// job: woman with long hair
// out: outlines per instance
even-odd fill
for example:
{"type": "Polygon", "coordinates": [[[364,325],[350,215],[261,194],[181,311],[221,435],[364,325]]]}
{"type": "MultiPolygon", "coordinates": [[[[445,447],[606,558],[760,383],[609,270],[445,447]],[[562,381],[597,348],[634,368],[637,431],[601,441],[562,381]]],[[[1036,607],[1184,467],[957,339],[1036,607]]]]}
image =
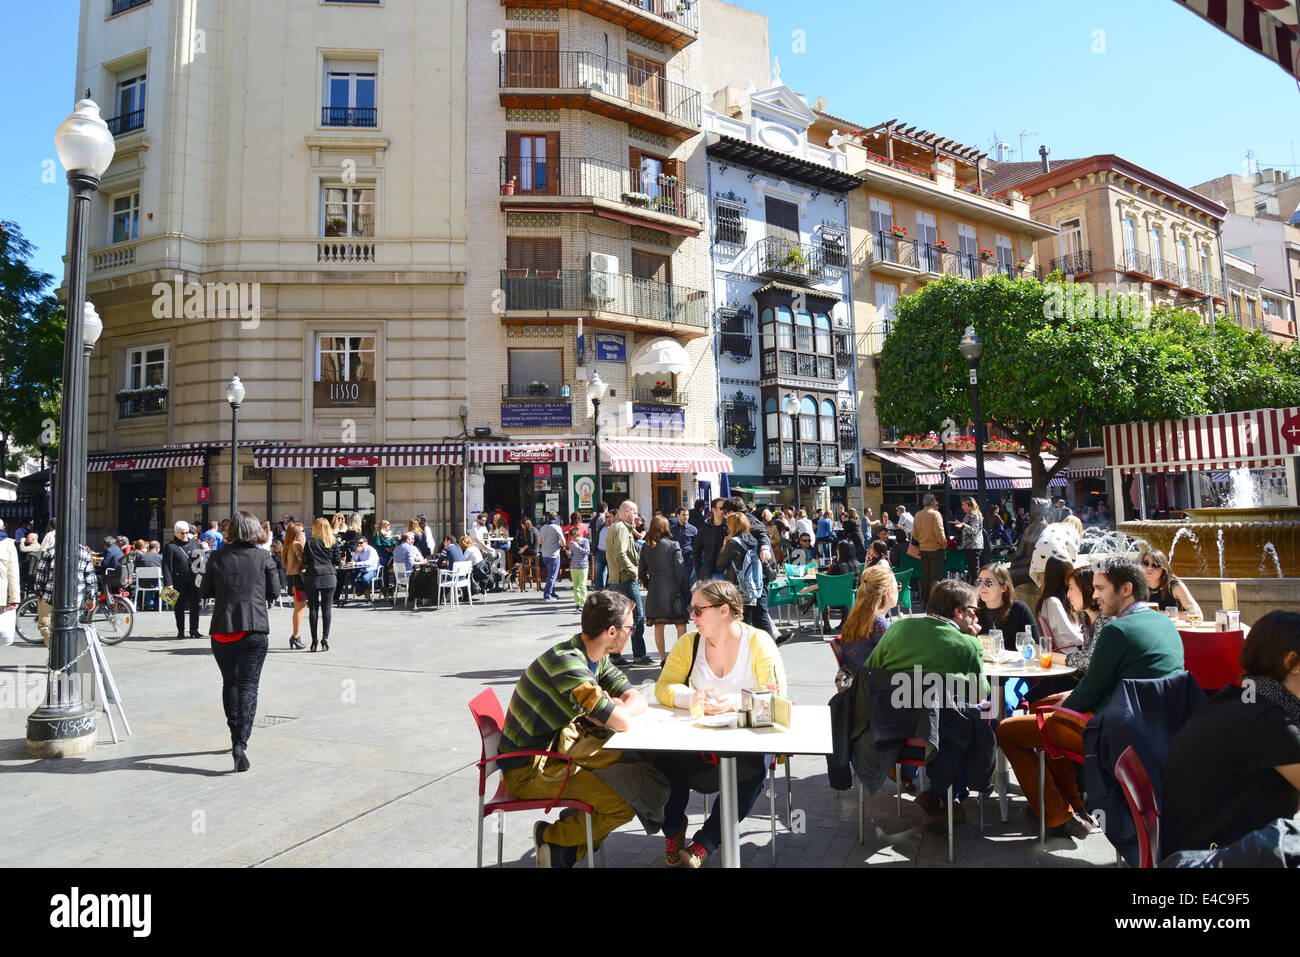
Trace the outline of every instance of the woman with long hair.
{"type": "Polygon", "coordinates": [[[882,540],[874,540],[868,549],[866,567],[870,568],[882,563],[887,566],[890,566],[889,557],[889,546],[882,540]]]}
{"type": "Polygon", "coordinates": [[[1082,678],[1090,662],[1096,641],[1102,629],[1114,619],[1101,613],[1101,608],[1093,593],[1093,571],[1089,566],[1069,570],[1066,577],[1069,608],[1079,626],[1083,645],[1066,653],[1066,664],[1076,669],[1073,674],[1050,677],[1037,681],[1026,697],[1032,703],[1054,694],[1073,691],[1082,678]]]}
{"type": "Polygon", "coordinates": [[[301,640],[301,624],[307,608],[307,587],[302,577],[305,540],[305,533],[303,525],[297,522],[291,522],[287,527],[284,542],[283,560],[289,586],[292,590],[293,597],[292,628],[290,643],[290,650],[301,650],[306,647],[301,640]]]}
{"type": "Polygon", "coordinates": [[[1140,562],[1150,592],[1148,601],[1155,603],[1161,611],[1169,607],[1177,606],[1181,611],[1198,617],[1202,615],[1200,607],[1185,584],[1173,573],[1168,557],[1161,550],[1151,549],[1141,557],[1140,562]]]}
{"type": "Polygon", "coordinates": [[[1044,569],[1042,589],[1036,605],[1035,612],[1041,633],[1051,637],[1054,651],[1070,651],[1082,644],[1082,635],[1076,616],[1065,608],[1069,602],[1068,587],[1068,576],[1073,568],[1071,563],[1058,558],[1048,558],[1044,569]]]}
{"type": "Polygon", "coordinates": [[[973,496],[964,496],[961,500],[961,507],[964,513],[964,521],[953,523],[954,527],[961,531],[960,546],[965,556],[968,580],[973,582],[977,576],[984,542],[983,516],[973,496]]]}
{"type": "Polygon", "coordinates": [[[1015,636],[1022,631],[1028,630],[1037,642],[1038,629],[1033,612],[1025,602],[1016,599],[1009,566],[1003,563],[989,563],[979,569],[976,582],[979,601],[979,620],[981,634],[987,634],[996,629],[1002,632],[1004,648],[1010,651],[1016,651],[1015,636]]]}
{"type": "Polygon", "coordinates": [[[331,626],[333,597],[338,581],[337,566],[340,559],[340,553],[333,527],[328,519],[320,517],[313,522],[311,539],[305,543],[303,559],[303,577],[306,584],[309,610],[309,622],[312,638],[309,652],[316,652],[319,644],[323,651],[329,651],[328,640],[331,626]],[[321,621],[322,632],[318,643],[318,614],[321,621]]]}
{"type": "Polygon", "coordinates": [[[860,562],[866,559],[866,547],[863,537],[858,512],[851,507],[846,510],[841,531],[842,537],[852,543],[856,557],[860,562]]]}
{"type": "MultiPolygon", "coordinates": [[[[754,552],[754,561],[758,561],[757,554],[757,541],[752,534],[749,519],[745,513],[734,512],[727,515],[725,523],[728,531],[718,552],[718,569],[722,572],[725,579],[740,590],[740,579],[746,556],[750,552],[754,552]]],[[[750,621],[756,607],[756,599],[744,600],[744,613],[746,621],[750,621]]]]}
{"type": "Polygon", "coordinates": [[[882,564],[867,569],[857,590],[854,603],[843,623],[840,639],[843,648],[842,667],[851,674],[863,665],[890,625],[886,613],[897,605],[899,592],[897,580],[889,566],[882,564]]]}
{"type": "MultiPolygon", "coordinates": [[[[857,587],[859,577],[863,567],[856,559],[853,544],[845,539],[836,543],[836,560],[826,573],[830,575],[852,575],[854,588],[857,587]]],[[[800,608],[806,612],[812,608],[816,600],[818,585],[814,583],[800,590],[800,595],[805,596],[800,608]]],[[[831,630],[829,615],[832,607],[836,608],[841,613],[841,626],[850,609],[843,606],[824,606],[821,612],[824,631],[831,630]]]]}
{"type": "Polygon", "coordinates": [[[678,640],[686,633],[687,617],[682,587],[684,569],[680,546],[671,535],[668,521],[662,514],[652,517],[639,557],[638,580],[648,589],[644,607],[645,623],[654,626],[654,638],[661,665],[666,662],[664,631],[666,625],[673,625],[678,640]]]}

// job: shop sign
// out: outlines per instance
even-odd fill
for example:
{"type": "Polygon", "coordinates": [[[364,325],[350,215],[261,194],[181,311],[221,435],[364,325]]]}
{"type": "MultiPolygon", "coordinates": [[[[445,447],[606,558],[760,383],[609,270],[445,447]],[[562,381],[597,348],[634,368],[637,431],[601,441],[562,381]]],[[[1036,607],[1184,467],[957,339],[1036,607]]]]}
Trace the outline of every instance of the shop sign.
{"type": "Polygon", "coordinates": [[[313,382],[313,403],[315,408],[375,408],[375,381],[350,382],[313,382]]]}
{"type": "Polygon", "coordinates": [[[626,336],[621,334],[603,333],[597,333],[595,337],[596,361],[626,362],[626,336]]]}
{"type": "MultiPolygon", "coordinates": [[[[685,408],[652,406],[632,404],[632,429],[648,429],[656,431],[685,430],[685,408]]],[[[665,466],[662,471],[684,471],[681,469],[669,469],[665,466]]]]}
{"type": "MultiPolygon", "coordinates": [[[[516,403],[502,402],[501,407],[501,424],[503,428],[522,428],[548,426],[572,426],[572,404],[568,402],[534,402],[516,403]]],[[[550,461],[552,457],[549,452],[543,460],[550,461]]],[[[514,459],[510,461],[537,461],[526,459],[514,459]]]]}
{"type": "Polygon", "coordinates": [[[875,488],[875,487],[882,487],[882,477],[880,473],[872,472],[866,472],[864,475],[866,486],[875,488]]]}
{"type": "Polygon", "coordinates": [[[356,455],[354,456],[337,456],[335,459],[335,467],[342,468],[351,468],[374,467],[379,465],[381,460],[379,455],[356,455]]]}
{"type": "Polygon", "coordinates": [[[551,475],[551,468],[549,464],[545,465],[542,465],[534,465],[533,472],[535,478],[549,478],[551,475]]]}
{"type": "Polygon", "coordinates": [[[517,449],[507,449],[505,453],[505,461],[513,463],[525,463],[529,462],[552,461],[554,454],[550,449],[533,449],[519,448],[517,449]]]}
{"type": "Polygon", "coordinates": [[[199,487],[197,490],[197,497],[196,501],[199,503],[205,503],[211,500],[211,487],[199,487]]]}
{"type": "Polygon", "coordinates": [[[135,469],[137,465],[137,460],[133,459],[125,459],[110,461],[107,465],[107,471],[127,471],[135,469]]]}
{"type": "Polygon", "coordinates": [[[582,475],[573,477],[573,496],[575,503],[575,509],[582,512],[589,512],[594,509],[595,483],[594,476],[586,475],[582,475]]]}

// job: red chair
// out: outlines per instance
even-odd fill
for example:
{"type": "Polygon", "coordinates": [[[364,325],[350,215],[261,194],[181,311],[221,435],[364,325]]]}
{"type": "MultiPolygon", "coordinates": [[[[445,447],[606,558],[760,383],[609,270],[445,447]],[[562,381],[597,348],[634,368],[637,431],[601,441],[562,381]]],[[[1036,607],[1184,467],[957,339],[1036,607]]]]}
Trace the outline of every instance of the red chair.
{"type": "Polygon", "coordinates": [[[568,756],[550,751],[523,751],[499,753],[505,715],[494,690],[489,688],[480,693],[468,704],[481,736],[481,760],[476,764],[479,769],[477,867],[482,868],[483,850],[483,822],[490,814],[501,813],[498,823],[498,868],[502,863],[504,832],[504,812],[538,810],[548,813],[555,807],[570,809],[586,814],[587,859],[589,868],[595,866],[592,842],[592,807],[583,801],[562,798],[572,769],[571,760],[568,756]],[[487,798],[487,780],[490,775],[501,773],[495,759],[504,757],[544,755],[566,762],[566,773],[556,797],[548,800],[522,800],[511,797],[503,778],[499,779],[497,787],[491,798],[487,798]]]}
{"type": "Polygon", "coordinates": [[[1158,859],[1160,814],[1151,780],[1135,749],[1130,745],[1120,756],[1116,763],[1114,772],[1131,811],[1138,836],[1141,868],[1154,868],[1158,859]]]}
{"type": "Polygon", "coordinates": [[[1242,674],[1239,658],[1244,642],[1244,632],[1240,630],[1222,632],[1212,631],[1179,631],[1184,650],[1185,667],[1193,676],[1202,689],[1209,691],[1239,684],[1242,674]]]}
{"type": "Polygon", "coordinates": [[[1085,725],[1089,719],[1087,715],[1073,710],[1055,706],[1042,705],[1034,708],[1038,729],[1043,746],[1038,752],[1038,771],[1040,843],[1045,845],[1045,794],[1046,758],[1058,759],[1065,758],[1079,765],[1084,765],[1084,754],[1058,748],[1046,733],[1045,726],[1048,714],[1058,712],[1081,719],[1085,725]]]}

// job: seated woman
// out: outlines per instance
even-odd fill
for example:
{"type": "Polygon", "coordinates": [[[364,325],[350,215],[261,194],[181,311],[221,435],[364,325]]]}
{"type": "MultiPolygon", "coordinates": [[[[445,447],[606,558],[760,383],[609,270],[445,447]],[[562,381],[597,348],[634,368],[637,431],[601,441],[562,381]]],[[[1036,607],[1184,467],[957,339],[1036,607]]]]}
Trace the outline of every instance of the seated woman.
{"type": "Polygon", "coordinates": [[[884,541],[877,539],[871,543],[868,552],[866,566],[868,568],[874,567],[878,564],[890,565],[889,556],[889,547],[884,541]]]}
{"type": "MultiPolygon", "coordinates": [[[[836,556],[835,561],[825,574],[832,575],[852,575],[855,588],[863,566],[857,560],[853,543],[842,539],[836,545],[836,556]]],[[[805,597],[799,608],[803,611],[808,611],[813,607],[818,586],[811,584],[801,589],[799,593],[805,597]]],[[[822,622],[825,630],[831,630],[829,615],[832,606],[827,606],[822,609],[822,622]]],[[[841,606],[834,606],[841,612],[841,624],[848,613],[849,608],[841,606]]]]}
{"type": "Polygon", "coordinates": [[[989,563],[980,568],[976,580],[979,602],[978,618],[981,634],[988,634],[995,629],[1002,632],[1004,649],[1016,652],[1016,635],[1027,629],[1037,641],[1038,629],[1032,610],[1025,603],[1014,598],[1014,587],[1008,565],[1001,563],[989,563]]]}
{"type": "MultiPolygon", "coordinates": [[[[694,695],[701,695],[704,713],[720,713],[738,709],[741,691],[771,688],[784,695],[787,687],[782,658],[771,636],[743,622],[744,607],[737,587],[723,579],[700,582],[692,592],[690,615],[695,628],[675,642],[654,690],[661,705],[690,710],[694,695]]],[[[716,799],[706,821],[685,849],[686,807],[692,790],[708,793],[718,790],[718,768],[704,754],[683,752],[658,754],[655,764],[670,780],[671,792],[664,810],[667,866],[699,868],[707,855],[716,851],[721,842],[721,801],[716,799]]],[[[736,758],[738,820],[743,820],[760,794],[772,755],[740,755],[736,758]]]]}
{"type": "Polygon", "coordinates": [[[1082,635],[1077,619],[1073,613],[1066,610],[1066,604],[1069,600],[1067,576],[1073,569],[1072,563],[1053,557],[1047,559],[1044,570],[1041,590],[1035,611],[1041,633],[1050,636],[1054,651],[1066,652],[1078,648],[1082,642],[1082,635]]]}
{"type": "Polygon", "coordinates": [[[1036,681],[1026,697],[1031,704],[1051,695],[1071,691],[1078,685],[1091,659],[1094,646],[1102,629],[1114,619],[1101,613],[1100,606],[1093,593],[1093,570],[1087,567],[1070,570],[1066,573],[1068,604],[1072,619],[1079,628],[1082,645],[1066,652],[1066,665],[1077,669],[1074,673],[1049,677],[1036,681]]]}
{"type": "Polygon", "coordinates": [[[886,613],[897,605],[899,590],[897,580],[887,564],[879,564],[866,570],[856,594],[854,604],[843,623],[840,639],[842,647],[842,669],[851,674],[863,665],[890,625],[886,613]]]}
{"type": "Polygon", "coordinates": [[[1202,611],[1187,587],[1172,571],[1169,559],[1162,551],[1151,549],[1140,560],[1150,593],[1149,602],[1156,603],[1162,612],[1169,607],[1177,606],[1181,611],[1202,618],[1202,611]]]}
{"type": "Polygon", "coordinates": [[[1164,771],[1160,855],[1228,845],[1280,818],[1292,818],[1300,808],[1300,612],[1273,611],[1260,618],[1243,646],[1239,661],[1244,671],[1242,685],[1222,689],[1194,713],[1172,741],[1164,771]]]}

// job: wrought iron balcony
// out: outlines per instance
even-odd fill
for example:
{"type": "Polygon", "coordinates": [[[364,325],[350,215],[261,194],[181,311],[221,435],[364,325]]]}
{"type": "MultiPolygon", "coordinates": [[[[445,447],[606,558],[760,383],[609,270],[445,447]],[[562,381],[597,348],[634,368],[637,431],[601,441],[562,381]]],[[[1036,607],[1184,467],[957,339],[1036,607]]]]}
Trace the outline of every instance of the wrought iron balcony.
{"type": "Polygon", "coordinates": [[[373,128],[377,126],[377,108],[365,108],[334,106],[327,106],[322,108],[321,126],[340,127],[373,128]]]}
{"type": "Polygon", "coordinates": [[[1072,253],[1050,260],[1049,265],[1049,271],[1059,271],[1068,276],[1081,276],[1093,273],[1091,250],[1083,250],[1078,252],[1072,253]]]}
{"type": "Polygon", "coordinates": [[[501,396],[502,400],[511,399],[521,399],[563,401],[572,398],[573,389],[570,385],[556,381],[537,381],[526,383],[503,383],[501,387],[501,396]]]}
{"type": "Polygon", "coordinates": [[[106,122],[111,133],[117,136],[143,128],[145,110],[141,108],[109,119],[106,122]]]}
{"type": "Polygon", "coordinates": [[[639,387],[633,389],[633,401],[644,403],[681,406],[686,404],[686,398],[685,394],[670,386],[649,388],[639,387]]]}
{"type": "Polygon", "coordinates": [[[671,175],[644,176],[641,170],[586,157],[554,157],[542,159],[499,157],[499,183],[504,197],[526,198],[537,197],[576,197],[601,199],[622,204],[634,212],[642,210],[689,219],[699,223],[704,222],[705,194],[699,186],[688,184],[671,175]]]}
{"type": "Polygon", "coordinates": [[[152,390],[137,392],[123,391],[118,393],[116,397],[118,404],[118,420],[165,414],[167,410],[168,389],[152,390]]]}
{"type": "Polygon", "coordinates": [[[542,311],[598,312],[686,325],[707,329],[709,324],[707,292],[625,275],[568,269],[552,270],[505,269],[501,271],[500,278],[506,311],[542,311]]]}
{"type": "Polygon", "coordinates": [[[755,428],[741,425],[730,425],[723,432],[723,447],[751,451],[755,450],[757,433],[755,428]]]}
{"type": "Polygon", "coordinates": [[[804,285],[810,285],[822,280],[825,270],[824,251],[822,247],[797,242],[778,236],[771,236],[760,240],[755,247],[757,256],[756,275],[789,281],[804,285]]]}
{"type": "Polygon", "coordinates": [[[722,332],[719,339],[719,346],[720,352],[728,356],[737,362],[749,360],[753,355],[753,336],[746,333],[722,332]]]}
{"type": "Polygon", "coordinates": [[[699,0],[500,0],[504,6],[531,9],[564,9],[579,10],[646,38],[681,50],[695,40],[699,30],[699,0]]]}

